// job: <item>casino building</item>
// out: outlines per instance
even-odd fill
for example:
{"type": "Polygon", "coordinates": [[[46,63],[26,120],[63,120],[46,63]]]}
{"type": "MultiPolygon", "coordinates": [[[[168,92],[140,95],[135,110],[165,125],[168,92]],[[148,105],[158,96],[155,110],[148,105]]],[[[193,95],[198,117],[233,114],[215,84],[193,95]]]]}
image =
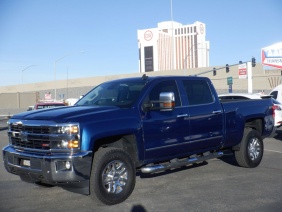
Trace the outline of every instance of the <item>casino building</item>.
{"type": "Polygon", "coordinates": [[[173,21],[159,22],[157,28],[145,29],[137,31],[138,37],[139,59],[139,72],[150,72],[168,70],[175,70],[206,67],[209,67],[209,41],[206,41],[206,28],[204,23],[198,21],[193,24],[187,25],[183,25],[180,23],[173,21]]]}

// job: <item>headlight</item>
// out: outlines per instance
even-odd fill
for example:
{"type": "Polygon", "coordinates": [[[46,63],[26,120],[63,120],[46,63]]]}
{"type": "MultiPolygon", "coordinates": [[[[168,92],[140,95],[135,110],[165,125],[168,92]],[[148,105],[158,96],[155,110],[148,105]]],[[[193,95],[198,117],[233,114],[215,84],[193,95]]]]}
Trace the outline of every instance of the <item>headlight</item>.
{"type": "Polygon", "coordinates": [[[58,129],[58,133],[61,134],[77,134],[79,133],[79,129],[78,125],[69,125],[67,126],[59,126],[58,129]]]}
{"type": "Polygon", "coordinates": [[[53,133],[54,136],[52,140],[53,140],[52,145],[52,149],[79,149],[80,147],[80,134],[79,125],[77,124],[69,124],[67,125],[59,125],[55,127],[52,129],[53,133]]]}

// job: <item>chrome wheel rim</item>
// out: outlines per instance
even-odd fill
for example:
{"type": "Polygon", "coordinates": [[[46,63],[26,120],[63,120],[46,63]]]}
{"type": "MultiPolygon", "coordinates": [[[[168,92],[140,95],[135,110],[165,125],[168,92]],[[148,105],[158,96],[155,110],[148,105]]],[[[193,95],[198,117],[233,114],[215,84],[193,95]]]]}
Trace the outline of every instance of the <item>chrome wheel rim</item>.
{"type": "Polygon", "coordinates": [[[252,138],[252,139],[249,144],[248,151],[249,155],[251,160],[254,160],[258,158],[260,154],[261,150],[261,148],[260,141],[256,138],[252,138]]]}
{"type": "Polygon", "coordinates": [[[111,161],[105,168],[102,173],[102,179],[103,185],[105,189],[108,193],[117,194],[123,191],[128,181],[128,170],[126,166],[122,161],[116,160],[115,161],[111,161]]]}

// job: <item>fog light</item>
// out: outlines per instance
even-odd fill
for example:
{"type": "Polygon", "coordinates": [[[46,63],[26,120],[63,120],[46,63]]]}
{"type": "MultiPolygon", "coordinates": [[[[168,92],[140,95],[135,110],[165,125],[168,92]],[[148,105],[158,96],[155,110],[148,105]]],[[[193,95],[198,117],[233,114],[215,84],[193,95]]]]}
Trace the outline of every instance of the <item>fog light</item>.
{"type": "Polygon", "coordinates": [[[66,169],[70,169],[71,167],[71,163],[68,161],[66,161],[65,165],[66,169]]]}
{"type": "Polygon", "coordinates": [[[72,167],[72,162],[70,161],[56,161],[56,171],[71,171],[72,167]]]}
{"type": "Polygon", "coordinates": [[[77,140],[72,140],[68,142],[68,147],[71,148],[78,148],[79,146],[79,141],[77,140]]]}

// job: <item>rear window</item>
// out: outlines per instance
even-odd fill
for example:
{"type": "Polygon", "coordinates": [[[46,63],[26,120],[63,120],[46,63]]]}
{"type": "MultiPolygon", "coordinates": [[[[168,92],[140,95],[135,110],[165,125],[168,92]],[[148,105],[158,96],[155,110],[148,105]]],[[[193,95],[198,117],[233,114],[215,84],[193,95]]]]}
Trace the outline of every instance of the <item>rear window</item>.
{"type": "Polygon", "coordinates": [[[269,94],[275,99],[277,99],[278,91],[274,91],[269,94]]]}

